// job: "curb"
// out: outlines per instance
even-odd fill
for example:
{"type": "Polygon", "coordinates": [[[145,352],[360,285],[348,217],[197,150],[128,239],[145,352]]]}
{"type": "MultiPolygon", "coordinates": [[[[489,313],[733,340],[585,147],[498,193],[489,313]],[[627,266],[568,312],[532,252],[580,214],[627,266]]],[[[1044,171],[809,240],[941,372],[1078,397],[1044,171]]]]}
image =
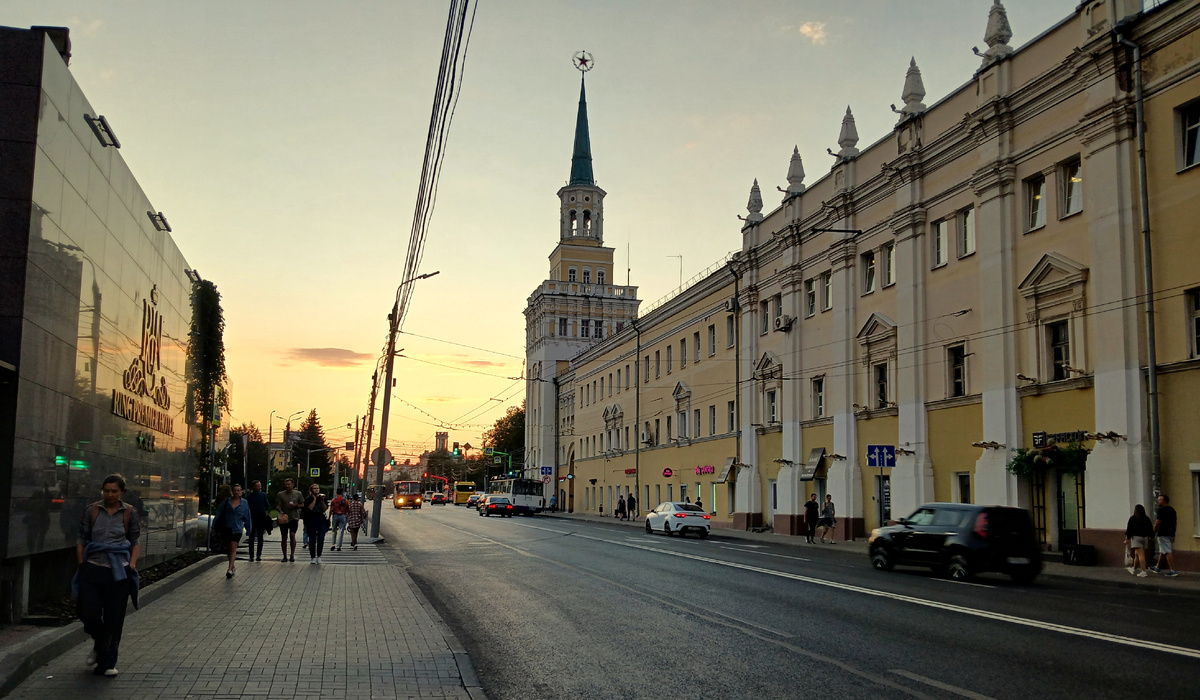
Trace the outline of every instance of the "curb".
{"type": "MultiPolygon", "coordinates": [[[[0,657],[0,697],[5,697],[36,670],[89,638],[79,621],[65,626],[37,633],[0,657]]],[[[139,602],[142,609],[212,568],[226,561],[224,557],[212,556],[158,581],[139,593],[139,602]]]]}

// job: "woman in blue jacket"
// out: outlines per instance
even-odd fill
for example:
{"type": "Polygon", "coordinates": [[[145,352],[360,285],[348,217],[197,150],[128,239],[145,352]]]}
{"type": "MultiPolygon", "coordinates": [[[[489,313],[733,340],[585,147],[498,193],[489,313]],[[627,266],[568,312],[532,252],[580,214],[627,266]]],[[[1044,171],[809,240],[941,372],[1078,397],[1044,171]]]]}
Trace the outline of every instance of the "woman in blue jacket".
{"type": "Polygon", "coordinates": [[[242,497],[242,486],[235,484],[232,488],[232,494],[229,498],[222,502],[214,518],[216,524],[221,530],[227,544],[228,567],[225,578],[232,578],[235,574],[235,560],[236,552],[242,536],[253,531],[250,508],[247,502],[242,497]]]}

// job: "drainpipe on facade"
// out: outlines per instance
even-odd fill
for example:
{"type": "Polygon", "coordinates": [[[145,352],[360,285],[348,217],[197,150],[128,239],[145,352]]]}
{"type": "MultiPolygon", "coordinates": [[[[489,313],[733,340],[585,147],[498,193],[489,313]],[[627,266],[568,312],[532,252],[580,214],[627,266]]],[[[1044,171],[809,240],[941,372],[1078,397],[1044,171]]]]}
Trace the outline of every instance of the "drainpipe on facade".
{"type": "Polygon", "coordinates": [[[1147,177],[1142,60],[1140,46],[1120,33],[1123,27],[1117,26],[1116,37],[1121,44],[1132,49],[1135,91],[1135,110],[1138,156],[1138,172],[1142,229],[1143,279],[1146,300],[1145,304],[1147,343],[1147,381],[1149,434],[1151,446],[1151,501],[1155,501],[1161,490],[1161,455],[1155,319],[1155,309],[1153,293],[1152,246],[1147,177]]]}
{"type": "MultiPolygon", "coordinates": [[[[560,445],[560,399],[559,395],[560,387],[559,379],[556,375],[552,380],[554,388],[554,448],[555,460],[554,481],[551,492],[556,496],[559,489],[559,483],[560,445]]],[[[566,493],[560,500],[560,505],[564,511],[573,512],[573,499],[572,508],[568,511],[566,502],[566,493]]],[[[573,476],[568,485],[569,493],[573,495],[573,476]]],[[[485,470],[484,489],[487,490],[486,467],[485,462],[485,470]]]]}
{"type": "Polygon", "coordinates": [[[647,503],[642,503],[642,496],[640,492],[640,449],[641,439],[640,432],[641,428],[640,411],[640,387],[641,381],[640,372],[641,332],[636,319],[633,319],[632,325],[636,335],[636,347],[634,360],[635,410],[635,494],[637,494],[638,501],[643,507],[647,507],[647,503]]]}
{"type": "MultiPolygon", "coordinates": [[[[741,435],[740,364],[741,350],[740,333],[740,276],[732,260],[729,264],[729,268],[734,278],[734,329],[735,353],[735,464],[741,464],[741,435]]],[[[731,515],[735,511],[736,503],[730,503],[729,507],[731,515]]],[[[749,517],[747,517],[747,529],[749,529],[749,517]]]]}

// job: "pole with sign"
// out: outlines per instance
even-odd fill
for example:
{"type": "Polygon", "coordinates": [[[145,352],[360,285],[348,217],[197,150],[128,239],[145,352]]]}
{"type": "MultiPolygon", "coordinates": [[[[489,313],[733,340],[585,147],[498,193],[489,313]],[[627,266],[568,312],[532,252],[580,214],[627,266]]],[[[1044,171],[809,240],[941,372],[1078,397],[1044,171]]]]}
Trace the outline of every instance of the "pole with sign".
{"type": "Polygon", "coordinates": [[[877,505],[879,527],[884,525],[886,515],[890,515],[890,482],[885,480],[883,472],[884,467],[895,467],[896,452],[894,445],[867,445],[867,457],[868,467],[875,467],[879,469],[877,505]]]}

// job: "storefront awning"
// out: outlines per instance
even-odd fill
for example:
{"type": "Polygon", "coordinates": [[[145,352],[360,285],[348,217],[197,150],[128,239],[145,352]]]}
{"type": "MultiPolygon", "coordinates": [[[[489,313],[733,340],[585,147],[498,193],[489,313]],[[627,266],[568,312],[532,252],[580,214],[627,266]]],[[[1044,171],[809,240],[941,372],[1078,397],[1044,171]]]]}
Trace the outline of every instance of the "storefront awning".
{"type": "Polygon", "coordinates": [[[720,472],[717,483],[726,483],[732,468],[736,461],[736,457],[729,457],[725,462],[720,472]]]}
{"type": "Polygon", "coordinates": [[[812,449],[806,463],[799,468],[799,477],[800,481],[813,481],[817,470],[820,466],[825,453],[825,448],[820,447],[812,449]]]}

